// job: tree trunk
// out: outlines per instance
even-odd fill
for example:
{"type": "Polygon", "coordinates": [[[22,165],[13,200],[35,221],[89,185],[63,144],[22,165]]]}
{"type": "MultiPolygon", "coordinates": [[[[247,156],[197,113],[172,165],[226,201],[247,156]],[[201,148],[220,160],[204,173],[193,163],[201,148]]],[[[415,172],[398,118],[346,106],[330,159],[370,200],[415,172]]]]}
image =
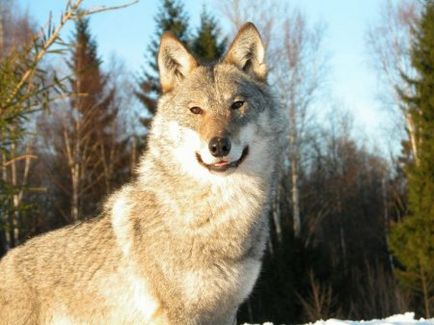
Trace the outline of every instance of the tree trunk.
{"type": "Polygon", "coordinates": [[[291,194],[293,221],[293,225],[294,237],[299,238],[301,231],[301,225],[299,191],[298,176],[299,178],[299,152],[297,131],[296,116],[296,109],[294,105],[291,106],[289,110],[290,127],[291,127],[289,139],[289,147],[290,157],[289,157],[291,172],[291,194]]]}
{"type": "MultiPolygon", "coordinates": [[[[5,209],[3,209],[2,220],[3,218],[2,223],[4,223],[4,230],[5,250],[6,252],[13,247],[12,242],[11,234],[9,230],[10,228],[10,212],[8,208],[5,209]]],[[[5,184],[8,182],[8,174],[6,165],[7,157],[5,152],[1,152],[2,175],[2,179],[5,184]]],[[[9,201],[6,201],[5,205],[9,205],[9,201]]]]}
{"type": "Polygon", "coordinates": [[[79,186],[79,167],[77,163],[74,163],[71,171],[72,175],[72,192],[71,213],[71,217],[74,222],[78,220],[79,218],[79,192],[78,194],[79,186]]]}
{"type": "Polygon", "coordinates": [[[428,290],[426,277],[422,266],[420,262],[419,265],[422,289],[424,304],[425,314],[425,318],[429,319],[431,317],[430,314],[430,305],[429,301],[430,299],[428,290]]]}
{"type": "Polygon", "coordinates": [[[63,133],[64,141],[66,152],[68,165],[71,178],[71,190],[72,192],[70,212],[70,217],[73,221],[77,221],[79,217],[79,183],[80,179],[79,178],[80,174],[79,165],[76,160],[77,160],[77,141],[72,145],[68,132],[65,127],[63,133]]]}
{"type": "Polygon", "coordinates": [[[135,169],[137,165],[137,140],[134,136],[132,139],[131,160],[130,171],[130,175],[135,169]]]}
{"type": "Polygon", "coordinates": [[[417,167],[419,165],[418,150],[418,145],[416,137],[416,131],[413,120],[410,113],[406,111],[405,115],[405,119],[407,128],[407,131],[409,136],[411,148],[415,161],[417,167]]]}
{"type": "MultiPolygon", "coordinates": [[[[382,181],[382,197],[384,213],[383,217],[384,219],[384,238],[386,243],[390,242],[389,241],[389,218],[388,201],[388,197],[386,180],[386,176],[383,176],[382,181]]],[[[395,269],[394,261],[393,256],[390,252],[388,245],[386,245],[387,252],[388,256],[389,265],[392,271],[395,269]]]]}
{"type": "Polygon", "coordinates": [[[294,153],[294,157],[291,158],[291,183],[292,191],[291,189],[292,198],[293,220],[293,225],[294,235],[296,238],[300,236],[301,230],[301,223],[300,210],[299,201],[298,172],[299,174],[298,167],[298,159],[294,153]]]}
{"type": "MultiPolygon", "coordinates": [[[[19,193],[17,192],[18,188],[17,177],[17,160],[13,160],[11,166],[11,183],[14,188],[14,193],[12,199],[13,207],[13,211],[11,214],[11,227],[12,227],[11,231],[12,239],[14,246],[18,246],[20,232],[19,227],[19,193]]],[[[11,148],[11,157],[12,159],[16,157],[16,144],[12,141],[11,148]]]]}

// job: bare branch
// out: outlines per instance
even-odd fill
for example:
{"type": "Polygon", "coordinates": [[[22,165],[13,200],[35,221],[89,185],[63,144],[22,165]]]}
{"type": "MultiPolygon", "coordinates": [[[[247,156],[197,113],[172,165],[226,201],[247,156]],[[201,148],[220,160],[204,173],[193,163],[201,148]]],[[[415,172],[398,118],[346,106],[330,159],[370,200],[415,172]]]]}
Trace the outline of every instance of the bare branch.
{"type": "Polygon", "coordinates": [[[100,6],[89,9],[75,16],[74,19],[81,17],[103,12],[116,10],[126,8],[136,4],[141,0],[134,0],[127,3],[115,6],[100,6]]]}
{"type": "Polygon", "coordinates": [[[30,154],[24,154],[26,155],[21,155],[7,161],[2,164],[2,167],[6,167],[13,164],[18,161],[23,160],[33,159],[37,159],[38,157],[34,155],[30,154]]]}

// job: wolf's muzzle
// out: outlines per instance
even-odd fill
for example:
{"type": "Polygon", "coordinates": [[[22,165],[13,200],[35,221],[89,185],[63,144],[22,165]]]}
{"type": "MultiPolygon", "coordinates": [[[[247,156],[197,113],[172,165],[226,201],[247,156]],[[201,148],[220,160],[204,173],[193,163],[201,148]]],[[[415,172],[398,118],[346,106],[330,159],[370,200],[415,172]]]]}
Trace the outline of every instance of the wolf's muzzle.
{"type": "Polygon", "coordinates": [[[226,162],[223,164],[220,162],[213,164],[208,164],[204,163],[201,157],[198,153],[196,153],[196,157],[199,163],[203,166],[207,168],[208,170],[216,172],[224,172],[231,168],[236,168],[244,161],[247,156],[249,152],[249,148],[247,145],[243,150],[241,156],[238,160],[231,162],[230,163],[226,162]]]}

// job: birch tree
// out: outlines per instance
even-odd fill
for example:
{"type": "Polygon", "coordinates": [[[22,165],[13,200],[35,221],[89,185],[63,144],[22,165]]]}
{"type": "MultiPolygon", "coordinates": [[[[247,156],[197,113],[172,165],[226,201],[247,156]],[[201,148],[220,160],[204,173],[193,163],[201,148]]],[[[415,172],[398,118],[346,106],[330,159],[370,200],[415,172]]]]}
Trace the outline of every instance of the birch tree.
{"type": "MultiPolygon", "coordinates": [[[[414,95],[413,91],[410,87],[406,86],[402,76],[404,75],[412,77],[416,76],[416,72],[411,63],[411,47],[412,31],[417,23],[420,16],[421,6],[419,2],[409,0],[397,1],[386,0],[381,9],[378,23],[372,25],[368,28],[366,36],[366,42],[369,52],[372,66],[378,73],[379,80],[382,86],[379,98],[383,103],[385,108],[391,113],[392,119],[395,123],[395,130],[404,130],[409,140],[411,157],[412,155],[417,160],[418,150],[415,133],[416,132],[414,122],[407,105],[401,101],[397,86],[408,96],[414,95]]],[[[402,139],[401,131],[397,136],[402,139]]]]}
{"type": "Polygon", "coordinates": [[[309,121],[313,121],[313,106],[325,82],[326,58],[322,52],[323,25],[310,26],[303,15],[295,11],[291,17],[286,19],[283,24],[283,38],[282,47],[277,55],[281,64],[275,69],[273,78],[280,95],[282,106],[288,111],[289,131],[289,150],[288,155],[291,189],[291,195],[294,236],[299,237],[301,233],[302,219],[300,208],[300,192],[299,179],[302,166],[306,159],[303,155],[306,149],[308,135],[310,131],[309,121]]]}

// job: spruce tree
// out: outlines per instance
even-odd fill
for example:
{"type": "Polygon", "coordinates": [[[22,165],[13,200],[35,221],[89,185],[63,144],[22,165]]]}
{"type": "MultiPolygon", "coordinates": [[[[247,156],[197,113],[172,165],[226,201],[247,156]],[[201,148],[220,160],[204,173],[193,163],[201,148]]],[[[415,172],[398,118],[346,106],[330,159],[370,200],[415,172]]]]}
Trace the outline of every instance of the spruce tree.
{"type": "Polygon", "coordinates": [[[428,318],[434,314],[434,0],[427,0],[419,22],[415,28],[411,54],[412,64],[417,73],[417,78],[411,78],[404,75],[404,80],[414,91],[414,95],[409,96],[400,90],[401,100],[409,109],[409,115],[415,126],[414,139],[417,149],[414,159],[406,161],[405,169],[408,186],[408,216],[391,230],[390,247],[403,268],[397,272],[402,284],[411,289],[415,294],[415,308],[422,307],[420,311],[428,318]]]}
{"type": "Polygon", "coordinates": [[[201,14],[200,25],[194,38],[191,45],[193,53],[200,59],[205,62],[211,62],[216,60],[220,58],[223,54],[225,50],[226,46],[226,39],[219,40],[220,36],[220,30],[214,17],[207,12],[204,6],[201,14]]]}
{"type": "MultiPolygon", "coordinates": [[[[101,71],[101,60],[98,56],[97,51],[97,45],[94,39],[91,37],[88,18],[81,18],[76,21],[75,27],[74,40],[74,47],[72,51],[70,60],[67,64],[73,74],[71,81],[71,88],[74,95],[71,99],[71,106],[79,111],[82,115],[88,117],[91,113],[93,119],[105,119],[108,112],[105,108],[109,106],[109,102],[112,101],[112,94],[106,94],[107,79],[101,71]]],[[[97,132],[95,125],[88,126],[86,131],[91,132],[97,132]]]]}
{"type": "MultiPolygon", "coordinates": [[[[118,120],[118,109],[116,99],[116,88],[109,86],[109,77],[102,71],[101,62],[97,52],[97,45],[90,32],[89,19],[81,17],[76,21],[72,44],[71,55],[67,65],[71,71],[70,85],[71,94],[68,106],[63,110],[63,114],[56,114],[56,119],[51,131],[46,133],[47,140],[53,148],[53,156],[49,164],[53,178],[51,182],[55,187],[52,191],[57,194],[56,201],[58,209],[68,222],[95,216],[103,198],[119,180],[119,175],[125,172],[125,160],[127,146],[124,142],[117,126],[118,120]]],[[[49,124],[45,121],[43,125],[49,124]]]]}
{"type": "Polygon", "coordinates": [[[158,74],[157,56],[161,37],[164,32],[169,31],[173,33],[177,38],[185,44],[188,44],[189,37],[188,32],[188,16],[184,10],[183,5],[177,0],[161,0],[161,6],[155,18],[156,26],[156,30],[153,38],[148,48],[147,59],[147,68],[143,71],[143,75],[139,79],[139,88],[136,95],[140,101],[146,108],[150,116],[142,120],[145,128],[148,128],[152,119],[152,118],[156,111],[156,103],[158,96],[161,92],[158,74]]]}

